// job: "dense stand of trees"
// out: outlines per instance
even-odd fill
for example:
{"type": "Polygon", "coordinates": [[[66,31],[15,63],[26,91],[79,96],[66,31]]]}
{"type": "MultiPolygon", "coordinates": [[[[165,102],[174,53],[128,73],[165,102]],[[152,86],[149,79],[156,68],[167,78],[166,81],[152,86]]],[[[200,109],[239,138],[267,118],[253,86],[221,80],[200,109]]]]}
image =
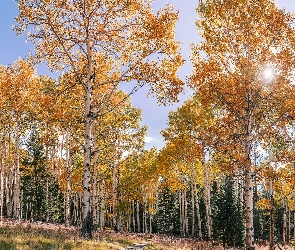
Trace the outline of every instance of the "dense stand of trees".
{"type": "Polygon", "coordinates": [[[295,237],[295,204],[294,129],[295,91],[294,87],[295,35],[292,15],[279,10],[271,0],[258,1],[251,0],[227,1],[208,0],[199,2],[197,26],[203,38],[202,44],[192,46],[193,73],[186,82],[195,92],[183,105],[169,115],[166,129],[161,132],[167,144],[161,149],[143,149],[147,128],[140,125],[142,111],[132,105],[129,96],[145,84],[149,85],[152,94],[156,95],[159,102],[175,101],[184,84],[176,74],[183,61],[179,53],[179,44],[174,39],[174,29],[178,14],[170,5],[154,14],[149,1],[38,1],[17,1],[20,12],[15,29],[19,33],[32,26],[34,30],[28,34],[29,39],[37,45],[32,60],[18,60],[9,66],[0,66],[0,215],[20,220],[55,222],[79,226],[83,236],[91,238],[93,230],[113,229],[119,231],[158,233],[221,242],[225,246],[246,246],[247,250],[254,249],[254,241],[269,242],[272,250],[278,241],[285,244],[295,237]],[[58,80],[36,75],[33,63],[47,61],[51,70],[64,70],[58,80]],[[121,82],[137,82],[131,93],[126,93],[117,88],[121,82]]]}
{"type": "MultiPolygon", "coordinates": [[[[218,240],[226,246],[243,246],[245,237],[244,211],[245,205],[244,178],[236,162],[239,151],[233,147],[231,151],[224,149],[231,141],[224,142],[227,134],[223,132],[223,119],[219,106],[202,106],[200,96],[195,95],[184,103],[179,109],[169,114],[168,127],[162,132],[167,144],[160,152],[153,148],[149,150],[144,150],[144,138],[146,134],[146,127],[140,125],[141,111],[132,106],[126,93],[117,90],[109,101],[107,109],[116,105],[114,111],[107,114],[93,127],[92,138],[94,147],[91,168],[93,178],[90,184],[92,230],[114,229],[120,231],[126,230],[136,232],[157,233],[208,240],[218,240]],[[126,101],[120,102],[125,95],[126,101]]],[[[83,166],[83,134],[81,113],[82,101],[78,97],[81,90],[79,85],[70,89],[65,88],[66,75],[55,81],[47,77],[36,75],[32,67],[24,61],[20,60],[14,64],[1,69],[1,90],[8,87],[17,88],[25,94],[16,98],[10,97],[11,92],[1,91],[2,98],[6,101],[1,113],[1,160],[0,207],[1,216],[24,220],[63,223],[70,225],[82,226],[83,166]],[[13,81],[18,75],[22,75],[22,81],[13,81]],[[16,110],[19,114],[18,119],[22,124],[16,122],[16,110]]],[[[255,240],[263,242],[268,241],[272,233],[274,241],[289,242],[294,235],[294,184],[293,143],[289,141],[291,135],[282,129],[278,133],[272,134],[271,147],[268,139],[260,145],[261,149],[253,155],[255,164],[253,180],[254,184],[254,218],[255,240]],[[266,152],[261,155],[264,147],[266,152]]]]}

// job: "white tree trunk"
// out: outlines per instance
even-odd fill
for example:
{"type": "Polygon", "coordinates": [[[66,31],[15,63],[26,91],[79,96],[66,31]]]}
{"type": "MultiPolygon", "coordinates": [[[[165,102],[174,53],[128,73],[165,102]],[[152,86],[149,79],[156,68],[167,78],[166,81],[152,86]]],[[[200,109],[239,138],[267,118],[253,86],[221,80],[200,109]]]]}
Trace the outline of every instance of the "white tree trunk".
{"type": "Polygon", "coordinates": [[[270,197],[270,248],[268,249],[273,250],[275,248],[274,243],[274,199],[273,186],[273,182],[274,181],[270,180],[270,185],[269,189],[270,197]]]}
{"type": "Polygon", "coordinates": [[[96,129],[96,124],[94,121],[93,128],[93,147],[94,151],[93,178],[92,197],[92,219],[95,230],[98,226],[98,219],[99,215],[98,202],[98,163],[97,144],[96,129]]]}
{"type": "Polygon", "coordinates": [[[85,125],[84,130],[84,164],[83,183],[83,187],[82,210],[82,236],[87,238],[91,238],[92,225],[91,216],[90,203],[91,205],[90,186],[91,178],[90,174],[91,158],[91,128],[92,124],[93,116],[91,108],[92,104],[92,94],[93,90],[92,75],[92,57],[91,46],[89,38],[86,38],[86,40],[88,67],[87,81],[85,84],[85,96],[86,98],[84,112],[85,125]]]}
{"type": "Polygon", "coordinates": [[[14,208],[13,209],[14,217],[16,220],[20,220],[20,209],[21,211],[20,204],[20,179],[19,160],[20,156],[19,153],[20,137],[18,123],[16,124],[15,135],[15,156],[14,175],[14,188],[13,195],[14,199],[13,204],[14,208]]]}
{"type": "Polygon", "coordinates": [[[136,201],[136,209],[137,217],[136,215],[137,219],[137,232],[140,232],[141,230],[140,220],[139,211],[139,203],[140,202],[136,201]]]}
{"type": "Polygon", "coordinates": [[[286,245],[286,233],[287,225],[287,221],[286,206],[283,211],[283,216],[282,220],[283,222],[283,226],[282,241],[283,245],[286,245]]]}
{"type": "Polygon", "coordinates": [[[132,218],[133,228],[133,232],[136,232],[136,228],[135,224],[136,226],[135,221],[135,202],[133,199],[132,204],[132,218]]]}
{"type": "Polygon", "coordinates": [[[207,229],[208,239],[211,240],[212,233],[212,229],[211,210],[211,195],[210,191],[211,187],[210,182],[210,172],[207,166],[206,159],[206,153],[204,153],[203,167],[204,171],[204,178],[205,196],[206,214],[206,223],[207,229]]]}
{"type": "Polygon", "coordinates": [[[45,193],[46,192],[45,196],[46,218],[46,222],[50,221],[49,220],[49,211],[48,207],[49,203],[49,191],[48,174],[49,170],[48,163],[49,152],[48,147],[48,141],[45,146],[46,147],[45,150],[45,160],[46,176],[46,189],[45,193]]]}
{"type": "Polygon", "coordinates": [[[2,223],[3,214],[4,194],[4,176],[5,166],[4,164],[6,156],[6,144],[4,136],[3,135],[3,140],[1,146],[1,153],[0,157],[1,157],[0,181],[0,219],[2,223]]]}
{"type": "Polygon", "coordinates": [[[102,231],[105,227],[105,216],[106,210],[105,193],[105,181],[103,178],[100,184],[100,201],[101,199],[100,206],[100,220],[99,218],[100,224],[100,228],[102,231]]]}
{"type": "Polygon", "coordinates": [[[65,222],[66,226],[69,226],[70,224],[70,214],[71,196],[71,178],[72,164],[72,160],[71,147],[70,138],[69,134],[67,134],[66,158],[66,191],[65,218],[65,222]]]}
{"type": "MultiPolygon", "coordinates": [[[[201,240],[202,240],[202,231],[201,220],[199,204],[199,199],[196,186],[196,174],[193,162],[192,165],[192,201],[192,206],[196,208],[197,219],[198,231],[198,239],[201,240]]],[[[194,225],[192,228],[192,235],[194,235],[194,225]]],[[[194,215],[194,210],[193,212],[193,217],[194,215]]],[[[193,225],[195,224],[194,222],[193,225]]],[[[193,221],[195,221],[194,219],[193,221]]]]}
{"type": "Polygon", "coordinates": [[[246,228],[246,250],[251,250],[255,249],[254,244],[254,230],[253,217],[254,219],[253,210],[253,187],[252,172],[251,155],[250,157],[251,149],[250,126],[250,122],[248,122],[247,125],[246,140],[245,161],[245,206],[246,228]]]}
{"type": "Polygon", "coordinates": [[[116,209],[117,203],[117,170],[116,163],[113,164],[112,182],[112,202],[113,224],[116,230],[117,228],[118,230],[117,225],[118,227],[117,218],[117,213],[116,209]]]}

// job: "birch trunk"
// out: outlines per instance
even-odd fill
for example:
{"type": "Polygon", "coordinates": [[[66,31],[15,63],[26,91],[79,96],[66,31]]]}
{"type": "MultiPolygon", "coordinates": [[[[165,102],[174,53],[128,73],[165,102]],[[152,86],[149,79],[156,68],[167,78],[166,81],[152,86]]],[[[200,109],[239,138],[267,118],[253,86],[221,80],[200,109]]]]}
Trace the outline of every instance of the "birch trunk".
{"type": "Polygon", "coordinates": [[[183,202],[182,195],[182,191],[179,191],[179,217],[181,228],[181,235],[184,236],[183,223],[183,202]]]}
{"type": "Polygon", "coordinates": [[[82,211],[82,236],[88,238],[92,238],[91,232],[92,230],[92,226],[90,206],[91,202],[90,201],[91,198],[90,193],[90,183],[91,179],[90,175],[91,157],[91,126],[93,117],[91,108],[92,102],[93,83],[92,82],[92,55],[91,46],[90,42],[89,37],[86,37],[86,42],[88,66],[87,71],[88,71],[87,76],[87,81],[85,84],[85,96],[86,98],[84,112],[85,125],[84,130],[84,163],[83,186],[82,211]]]}
{"type": "Polygon", "coordinates": [[[6,202],[6,211],[7,217],[11,217],[12,209],[11,194],[12,190],[11,185],[11,174],[9,170],[7,171],[7,175],[5,179],[5,186],[6,202]]]}
{"type": "Polygon", "coordinates": [[[282,217],[283,225],[282,240],[283,246],[286,245],[286,235],[287,223],[287,219],[286,208],[284,208],[283,213],[283,219],[282,217]]]}
{"type": "Polygon", "coordinates": [[[270,248],[268,249],[273,250],[275,249],[274,240],[274,197],[272,184],[272,180],[270,180],[270,185],[269,189],[270,195],[270,248]]]}
{"type": "Polygon", "coordinates": [[[113,224],[115,230],[118,230],[117,226],[117,213],[116,209],[117,193],[117,168],[115,162],[113,165],[112,182],[112,200],[113,224]]]}
{"type": "Polygon", "coordinates": [[[92,197],[92,218],[94,230],[98,228],[98,218],[99,214],[98,210],[98,164],[97,145],[96,128],[96,124],[94,121],[93,128],[93,141],[94,155],[93,178],[92,197]]]}
{"type": "Polygon", "coordinates": [[[46,147],[45,150],[45,159],[46,181],[46,188],[45,201],[46,217],[45,219],[47,223],[49,220],[49,208],[48,210],[49,201],[48,196],[49,198],[49,191],[48,174],[48,169],[49,171],[48,164],[48,159],[49,155],[48,146],[48,141],[45,146],[46,147]]]}
{"type": "Polygon", "coordinates": [[[288,241],[286,242],[290,243],[291,237],[291,210],[289,205],[287,206],[288,210],[288,229],[287,227],[288,231],[288,235],[287,233],[288,237],[288,241]]]}
{"type": "MultiPolygon", "coordinates": [[[[193,204],[193,208],[195,207],[196,209],[197,218],[198,230],[198,239],[201,240],[202,240],[202,232],[201,219],[199,205],[199,199],[196,186],[196,174],[195,169],[193,164],[192,167],[192,175],[193,179],[192,190],[192,203],[194,204],[195,201],[195,206],[193,204]]],[[[192,235],[194,235],[194,227],[192,230],[192,235]]],[[[193,215],[194,217],[194,213],[193,211],[193,215]]]]}
{"type": "Polygon", "coordinates": [[[6,151],[5,138],[3,138],[1,150],[1,158],[0,181],[0,219],[2,223],[3,216],[3,212],[4,196],[4,176],[5,166],[4,164],[6,156],[6,151]]]}
{"type": "Polygon", "coordinates": [[[16,125],[15,136],[15,159],[14,178],[14,186],[13,197],[14,197],[13,201],[14,211],[13,210],[14,217],[16,220],[20,220],[20,181],[19,158],[20,158],[19,154],[20,136],[19,132],[19,128],[18,121],[16,125]]]}
{"type": "Polygon", "coordinates": [[[71,148],[70,137],[68,133],[67,136],[67,140],[66,145],[67,143],[66,150],[66,191],[65,218],[65,222],[66,226],[69,226],[70,224],[70,214],[71,196],[71,179],[72,163],[72,159],[71,148]]]}
{"type": "Polygon", "coordinates": [[[180,213],[180,219],[181,229],[181,233],[183,237],[187,236],[188,232],[188,221],[187,206],[186,193],[186,189],[181,191],[180,191],[179,195],[180,213]]]}
{"type": "MultiPolygon", "coordinates": [[[[151,213],[149,213],[149,227],[150,225],[149,230],[150,235],[152,232],[152,217],[153,217],[151,213]]],[[[151,206],[152,206],[152,205],[151,204],[151,206]]]]}
{"type": "Polygon", "coordinates": [[[133,228],[133,232],[136,232],[136,228],[135,224],[136,226],[135,221],[135,202],[133,199],[132,204],[132,212],[133,210],[132,215],[133,228]]]}
{"type": "Polygon", "coordinates": [[[140,202],[136,201],[136,206],[137,220],[137,232],[140,232],[141,230],[140,220],[139,211],[139,203],[140,202]]]}
{"type": "Polygon", "coordinates": [[[187,204],[188,206],[187,201],[187,191],[185,188],[184,193],[184,230],[185,236],[187,236],[189,232],[188,227],[188,209],[186,208],[188,208],[187,204]]]}
{"type": "Polygon", "coordinates": [[[247,250],[251,250],[255,249],[254,244],[254,233],[253,216],[254,218],[253,211],[253,186],[252,177],[251,160],[250,156],[251,150],[250,126],[250,119],[249,117],[247,124],[246,140],[245,161],[245,203],[246,231],[246,248],[247,250]]]}
{"type": "Polygon", "coordinates": [[[105,227],[105,214],[106,210],[105,193],[105,181],[103,178],[101,182],[100,193],[100,197],[101,201],[100,206],[100,228],[102,231],[105,227]]]}
{"type": "Polygon", "coordinates": [[[146,214],[147,216],[146,209],[146,203],[144,198],[143,205],[143,232],[146,233],[147,233],[147,221],[146,218],[147,220],[146,216],[147,218],[146,214]]]}
{"type": "Polygon", "coordinates": [[[205,192],[205,196],[206,214],[206,224],[207,228],[208,240],[211,240],[212,233],[212,229],[211,212],[211,199],[210,188],[211,190],[210,183],[210,176],[209,169],[208,169],[205,157],[206,157],[205,152],[204,155],[203,166],[204,172],[205,192]]]}
{"type": "Polygon", "coordinates": [[[194,198],[195,199],[194,189],[194,185],[192,182],[191,186],[192,192],[191,198],[192,212],[192,222],[191,235],[194,236],[195,234],[195,202],[194,198]]]}

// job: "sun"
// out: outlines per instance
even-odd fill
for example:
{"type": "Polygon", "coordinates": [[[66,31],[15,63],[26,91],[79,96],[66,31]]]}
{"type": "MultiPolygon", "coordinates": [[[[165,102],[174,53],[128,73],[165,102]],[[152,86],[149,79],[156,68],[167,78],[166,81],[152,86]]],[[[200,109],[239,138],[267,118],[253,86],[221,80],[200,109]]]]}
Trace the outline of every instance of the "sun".
{"type": "Polygon", "coordinates": [[[273,70],[269,68],[268,68],[264,70],[262,74],[264,79],[267,80],[271,80],[273,78],[274,74],[273,70]]]}
{"type": "Polygon", "coordinates": [[[271,64],[267,64],[269,65],[266,65],[262,68],[260,78],[262,81],[263,82],[268,84],[274,81],[278,73],[278,72],[277,68],[273,65],[271,64]]]}

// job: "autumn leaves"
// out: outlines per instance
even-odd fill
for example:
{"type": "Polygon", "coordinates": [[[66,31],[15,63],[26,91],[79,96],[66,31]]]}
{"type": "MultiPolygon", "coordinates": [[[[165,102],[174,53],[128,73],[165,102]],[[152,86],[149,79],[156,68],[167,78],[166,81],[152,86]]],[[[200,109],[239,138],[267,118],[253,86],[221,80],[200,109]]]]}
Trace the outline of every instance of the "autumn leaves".
{"type": "Polygon", "coordinates": [[[253,206],[253,178],[256,162],[254,152],[255,145],[264,143],[270,138],[276,138],[277,131],[281,131],[286,126],[291,126],[294,122],[292,115],[294,107],[286,104],[294,101],[294,89],[290,76],[294,70],[294,42],[295,34],[292,25],[293,20],[291,16],[278,9],[273,1],[238,1],[234,3],[230,1],[207,1],[198,7],[199,18],[197,24],[203,38],[201,44],[194,47],[192,60],[194,71],[189,83],[198,90],[197,94],[203,106],[222,110],[215,115],[217,129],[227,127],[221,131],[225,134],[216,133],[217,137],[229,139],[226,147],[230,146],[238,149],[238,155],[231,160],[236,159],[236,162],[229,162],[230,165],[239,164],[239,168],[244,175],[245,186],[246,230],[246,241],[247,249],[252,249],[254,245],[253,206]],[[266,79],[261,77],[266,66],[271,66],[276,74],[266,79]]]}
{"type": "MultiPolygon", "coordinates": [[[[111,225],[121,229],[125,211],[133,208],[134,229],[139,223],[139,201],[143,204],[144,218],[155,213],[157,187],[166,180],[171,191],[181,189],[182,213],[181,218],[183,230],[188,234],[188,225],[186,219],[186,197],[187,177],[192,180],[191,187],[194,202],[193,209],[195,215],[192,234],[202,238],[197,185],[203,185],[206,196],[206,226],[209,239],[212,231],[210,199],[211,181],[224,173],[233,175],[245,184],[245,208],[247,249],[253,249],[253,176],[257,174],[254,148],[258,145],[264,150],[281,134],[288,137],[294,121],[294,83],[295,35],[292,16],[277,8],[272,1],[220,1],[210,0],[199,3],[197,25],[203,40],[199,45],[193,45],[191,58],[193,71],[186,84],[196,93],[176,111],[169,115],[168,128],[162,132],[167,144],[158,156],[154,150],[142,152],[143,140],[146,128],[139,126],[140,111],[132,106],[128,95],[117,88],[123,81],[135,85],[135,90],[146,84],[161,103],[176,101],[178,95],[183,89],[184,83],[177,77],[177,70],[185,63],[179,52],[179,43],[174,40],[174,29],[179,14],[169,5],[155,13],[151,9],[151,1],[127,0],[110,1],[72,0],[39,1],[23,0],[18,2],[19,12],[15,29],[20,34],[29,29],[28,39],[35,44],[32,62],[47,62],[50,69],[57,72],[63,71],[58,80],[36,76],[32,66],[20,60],[10,67],[1,66],[0,79],[3,124],[7,121],[13,121],[8,127],[3,127],[3,138],[12,131],[20,137],[30,122],[36,121],[45,138],[46,148],[50,150],[49,140],[58,143],[60,135],[67,139],[61,150],[66,150],[66,162],[63,172],[64,180],[63,187],[66,203],[66,223],[70,224],[69,215],[77,213],[80,204],[82,208],[82,234],[89,238],[94,227],[104,227],[107,207],[112,218],[111,225]],[[128,187],[128,178],[138,172],[139,188],[134,181],[128,187]],[[75,203],[74,213],[70,211],[71,200],[75,203]],[[122,156],[128,151],[131,155],[125,161],[122,156]],[[273,69],[269,74],[263,73],[265,69],[273,69]],[[83,183],[82,187],[76,188],[79,182],[83,183]]],[[[15,150],[15,174],[11,179],[15,184],[14,215],[20,217],[19,192],[19,140],[14,136],[15,150]]],[[[149,226],[145,219],[145,232],[149,226]]],[[[278,161],[285,161],[278,157],[278,161]]]]}

